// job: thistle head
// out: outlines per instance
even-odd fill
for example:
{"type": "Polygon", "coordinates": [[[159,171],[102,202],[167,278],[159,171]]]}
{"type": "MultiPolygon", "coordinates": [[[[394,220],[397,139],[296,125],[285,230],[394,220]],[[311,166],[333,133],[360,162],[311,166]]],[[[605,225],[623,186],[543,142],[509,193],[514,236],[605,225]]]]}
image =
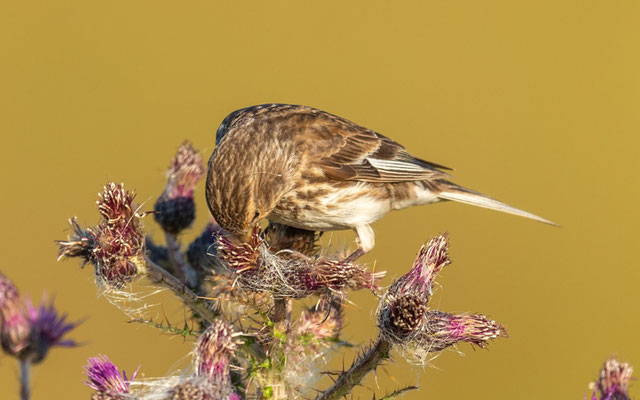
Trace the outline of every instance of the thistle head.
{"type": "Polygon", "coordinates": [[[4,275],[0,272],[0,340],[2,347],[6,353],[15,356],[19,356],[24,349],[29,345],[30,329],[29,323],[24,313],[17,287],[4,275]]]}
{"type": "Polygon", "coordinates": [[[164,231],[173,234],[177,234],[192,224],[195,218],[195,203],[193,197],[195,187],[204,174],[204,166],[201,157],[191,144],[185,141],[180,145],[167,173],[167,184],[165,189],[154,205],[154,218],[160,224],[164,231]]]}
{"type": "Polygon", "coordinates": [[[229,366],[232,358],[238,346],[238,342],[234,337],[234,333],[230,326],[225,322],[221,320],[217,320],[200,336],[196,349],[195,357],[196,375],[201,377],[205,377],[215,384],[226,383],[229,378],[229,366]]]}
{"type": "Polygon", "coordinates": [[[193,192],[197,184],[204,177],[204,166],[202,158],[198,152],[188,141],[184,141],[179,147],[175,155],[167,172],[167,177],[168,181],[166,189],[166,193],[169,198],[184,197],[193,197],[193,192]]]}
{"type": "Polygon", "coordinates": [[[92,396],[92,400],[120,400],[124,399],[126,395],[130,393],[130,384],[136,377],[138,370],[133,373],[131,378],[127,378],[126,372],[123,370],[121,374],[117,367],[113,364],[107,356],[100,355],[88,359],[88,363],[84,368],[87,379],[86,385],[95,390],[94,396],[92,396]]]}
{"type": "MultiPolygon", "coordinates": [[[[632,377],[633,369],[628,363],[622,363],[613,357],[606,361],[601,370],[600,375],[596,384],[597,389],[600,393],[600,400],[629,400],[630,398],[628,394],[628,386],[632,377]]],[[[595,392],[594,391],[593,400],[597,399],[595,392]]]]}
{"type": "Polygon", "coordinates": [[[64,339],[65,335],[79,325],[82,322],[67,322],[67,314],[61,314],[55,309],[52,299],[47,305],[43,299],[42,304],[36,309],[28,300],[26,304],[28,321],[30,326],[31,333],[30,340],[30,345],[28,351],[30,358],[33,363],[39,363],[45,358],[51,348],[56,346],[61,347],[73,347],[78,345],[74,340],[64,339]]]}
{"type": "Polygon", "coordinates": [[[389,295],[399,296],[411,293],[414,295],[424,299],[425,304],[431,294],[433,282],[436,276],[446,265],[450,264],[450,260],[448,254],[448,243],[446,235],[438,235],[426,244],[422,246],[409,272],[400,278],[389,288],[389,295]]]}
{"type": "Polygon", "coordinates": [[[58,241],[59,247],[59,259],[67,257],[81,257],[85,263],[89,262],[94,265],[96,278],[99,283],[110,288],[119,288],[123,286],[144,270],[144,256],[145,238],[143,229],[140,219],[145,215],[137,213],[138,207],[134,204],[135,192],[126,191],[123,184],[110,183],[105,185],[97,203],[99,212],[102,217],[101,222],[94,228],[82,229],[75,219],[69,220],[74,234],[66,241],[58,241]]]}
{"type": "Polygon", "coordinates": [[[378,324],[381,336],[404,351],[407,356],[421,363],[425,362],[429,353],[440,351],[459,342],[467,342],[484,348],[490,340],[500,337],[507,337],[507,332],[501,325],[483,315],[454,315],[439,311],[429,309],[428,305],[435,277],[442,268],[450,263],[447,253],[447,241],[445,235],[439,235],[421,248],[411,270],[392,284],[380,302],[378,309],[378,324]]]}
{"type": "Polygon", "coordinates": [[[473,344],[483,348],[487,346],[489,341],[502,337],[508,337],[508,333],[504,327],[495,321],[483,315],[479,314],[469,315],[470,314],[455,315],[435,310],[426,312],[426,325],[420,338],[426,342],[433,351],[439,351],[460,342],[465,342],[473,344]]]}

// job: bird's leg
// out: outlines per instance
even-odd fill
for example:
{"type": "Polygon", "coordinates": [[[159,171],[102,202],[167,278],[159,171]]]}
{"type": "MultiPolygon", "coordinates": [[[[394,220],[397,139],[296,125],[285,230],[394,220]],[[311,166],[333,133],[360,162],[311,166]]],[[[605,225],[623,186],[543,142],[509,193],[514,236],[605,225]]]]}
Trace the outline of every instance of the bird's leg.
{"type": "Polygon", "coordinates": [[[375,242],[375,236],[373,230],[370,225],[364,225],[353,228],[356,234],[356,241],[358,245],[358,249],[351,254],[342,261],[345,263],[351,263],[355,261],[355,260],[369,252],[374,246],[375,242]]]}

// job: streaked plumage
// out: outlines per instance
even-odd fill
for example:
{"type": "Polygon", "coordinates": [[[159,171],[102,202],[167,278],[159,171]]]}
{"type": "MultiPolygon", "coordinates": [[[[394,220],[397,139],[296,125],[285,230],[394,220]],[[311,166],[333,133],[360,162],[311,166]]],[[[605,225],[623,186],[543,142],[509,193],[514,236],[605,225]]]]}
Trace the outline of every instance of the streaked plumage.
{"type": "Polygon", "coordinates": [[[547,223],[551,222],[450,182],[447,167],[413,157],[403,146],[384,136],[345,119],[311,107],[281,104],[267,104],[237,110],[226,117],[218,129],[216,136],[216,147],[209,161],[206,192],[208,205],[216,221],[224,228],[241,240],[246,239],[252,227],[261,219],[267,218],[271,221],[303,229],[318,231],[352,229],[356,231],[361,254],[370,251],[374,244],[374,236],[370,225],[390,211],[416,205],[435,203],[442,200],[452,200],[522,216],[547,223]]]}

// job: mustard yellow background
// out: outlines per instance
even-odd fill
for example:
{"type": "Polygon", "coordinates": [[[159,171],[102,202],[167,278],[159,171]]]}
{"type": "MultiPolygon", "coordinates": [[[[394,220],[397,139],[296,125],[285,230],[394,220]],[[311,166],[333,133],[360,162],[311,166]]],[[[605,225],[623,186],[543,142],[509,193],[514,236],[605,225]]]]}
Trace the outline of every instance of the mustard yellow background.
{"type": "MultiPolygon", "coordinates": [[[[606,357],[616,354],[640,368],[638,235],[640,92],[640,1],[259,1],[4,1],[0,13],[0,206],[2,221],[0,269],[14,280],[23,293],[39,299],[43,291],[56,294],[56,304],[74,319],[89,317],[71,336],[85,344],[75,349],[55,349],[33,373],[33,399],[88,399],[81,369],[90,355],[106,354],[123,369],[132,370],[140,363],[145,377],[165,375],[187,361],[192,342],[164,335],[151,328],[126,323],[127,316],[97,296],[90,269],[81,271],[75,261],[56,263],[56,240],[67,236],[66,218],[77,215],[84,224],[96,223],[95,196],[107,180],[124,181],[150,209],[164,185],[164,172],[177,145],[187,137],[208,157],[213,148],[215,129],[228,112],[244,106],[268,102],[286,102],[311,105],[345,117],[397,140],[419,157],[454,167],[457,182],[558,222],[561,229],[452,202],[392,213],[375,225],[378,246],[364,260],[390,272],[385,284],[406,271],[423,241],[442,231],[450,231],[454,263],[443,273],[432,306],[451,312],[486,312],[508,328],[511,338],[493,343],[487,351],[460,346],[466,357],[447,350],[426,369],[409,366],[397,356],[356,392],[356,398],[369,399],[373,388],[380,395],[401,385],[420,384],[421,390],[405,399],[580,399],[606,357]]],[[[358,308],[350,309],[344,339],[363,344],[375,336],[374,296],[360,292],[352,297],[358,308]]],[[[0,360],[0,398],[17,398],[17,363],[4,355],[0,360]]],[[[195,228],[182,237],[187,242],[208,221],[202,185],[197,190],[199,213],[195,228]]],[[[160,309],[181,319],[182,306],[165,295],[160,309]]],[[[352,233],[332,235],[334,243],[352,243],[352,233]]],[[[148,218],[146,228],[159,239],[160,229],[148,218]]]]}

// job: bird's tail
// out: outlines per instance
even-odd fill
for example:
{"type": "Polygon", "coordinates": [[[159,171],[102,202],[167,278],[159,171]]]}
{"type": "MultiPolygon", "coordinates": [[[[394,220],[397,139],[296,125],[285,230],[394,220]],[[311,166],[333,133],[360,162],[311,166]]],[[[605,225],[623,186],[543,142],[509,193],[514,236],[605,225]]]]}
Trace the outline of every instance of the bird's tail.
{"type": "Polygon", "coordinates": [[[447,182],[437,194],[438,198],[472,205],[515,215],[527,218],[548,224],[558,226],[557,224],[534,214],[518,209],[502,202],[498,201],[483,194],[457,185],[449,182],[447,182]]]}

